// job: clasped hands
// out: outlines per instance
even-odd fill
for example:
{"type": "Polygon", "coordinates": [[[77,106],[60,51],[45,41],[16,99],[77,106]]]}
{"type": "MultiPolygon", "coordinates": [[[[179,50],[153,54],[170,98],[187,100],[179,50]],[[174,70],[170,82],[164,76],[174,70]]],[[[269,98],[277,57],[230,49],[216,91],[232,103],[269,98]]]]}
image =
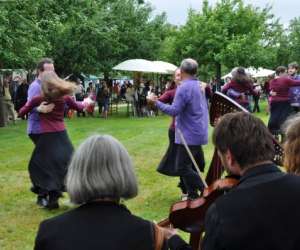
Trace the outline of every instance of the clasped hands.
{"type": "Polygon", "coordinates": [[[37,111],[40,113],[48,113],[52,112],[53,108],[54,110],[55,104],[46,102],[45,101],[43,102],[37,107],[37,111]]]}

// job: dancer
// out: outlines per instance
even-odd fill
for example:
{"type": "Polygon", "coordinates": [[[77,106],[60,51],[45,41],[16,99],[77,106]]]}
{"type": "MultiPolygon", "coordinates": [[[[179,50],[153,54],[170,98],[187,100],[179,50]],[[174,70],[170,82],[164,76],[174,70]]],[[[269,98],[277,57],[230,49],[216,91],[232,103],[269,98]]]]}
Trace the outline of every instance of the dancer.
{"type": "Polygon", "coordinates": [[[37,107],[41,104],[51,103],[54,104],[54,109],[50,112],[45,114],[39,113],[39,136],[29,164],[29,173],[33,186],[32,191],[38,195],[37,204],[48,209],[54,209],[59,207],[58,200],[64,190],[64,179],[67,172],[67,166],[70,160],[73,151],[73,147],[67,134],[64,123],[64,107],[66,103],[71,109],[81,110],[85,107],[81,104],[76,102],[68,95],[73,93],[76,87],[73,83],[67,82],[59,78],[54,72],[49,71],[42,74],[41,79],[42,94],[33,98],[27,102],[25,106],[20,109],[19,114],[21,117],[29,113],[37,107]]]}
{"type": "Polygon", "coordinates": [[[250,111],[250,104],[248,99],[245,95],[251,95],[255,96],[259,95],[254,91],[251,81],[246,73],[245,69],[243,67],[240,67],[233,69],[231,73],[233,77],[231,81],[223,86],[222,91],[224,93],[233,99],[246,109],[250,111]]]}
{"type": "MultiPolygon", "coordinates": [[[[176,151],[175,136],[175,118],[173,115],[172,120],[168,132],[169,141],[169,145],[167,150],[160,163],[157,169],[158,172],[165,175],[170,176],[178,176],[178,174],[175,167],[176,151]]],[[[169,87],[162,96],[160,96],[158,100],[164,103],[172,104],[173,100],[175,96],[177,86],[180,84],[181,78],[180,69],[176,69],[174,77],[174,80],[169,87]]],[[[186,190],[181,177],[180,176],[180,181],[178,185],[178,186],[181,190],[184,196],[186,194],[186,190]]]]}
{"type": "Polygon", "coordinates": [[[196,77],[198,67],[198,63],[192,59],[186,59],[182,61],[180,68],[182,82],[177,88],[174,102],[170,105],[160,102],[156,96],[149,97],[149,99],[156,102],[156,106],[162,111],[172,116],[176,116],[176,120],[175,143],[177,144],[175,164],[176,170],[182,178],[188,194],[188,199],[196,199],[199,195],[198,191],[203,191],[203,184],[197,172],[193,168],[193,164],[179,136],[179,130],[182,131],[183,135],[186,140],[189,147],[202,172],[205,165],[202,145],[207,144],[208,140],[208,110],[206,100],[203,92],[196,77]]]}
{"type": "MultiPolygon", "coordinates": [[[[296,87],[291,87],[289,91],[290,103],[296,113],[300,111],[300,87],[298,86],[296,87]]],[[[291,79],[296,80],[300,80],[300,76],[298,73],[299,67],[298,63],[294,62],[288,65],[288,74],[291,79]]]]}
{"type": "Polygon", "coordinates": [[[271,81],[270,84],[271,95],[269,99],[270,101],[270,116],[268,124],[268,127],[272,134],[277,137],[282,134],[281,127],[288,117],[288,116],[292,114],[293,110],[290,104],[289,91],[291,87],[296,86],[300,86],[300,80],[294,80],[289,78],[287,74],[287,69],[283,66],[279,66],[276,70],[276,78],[271,81]]]}

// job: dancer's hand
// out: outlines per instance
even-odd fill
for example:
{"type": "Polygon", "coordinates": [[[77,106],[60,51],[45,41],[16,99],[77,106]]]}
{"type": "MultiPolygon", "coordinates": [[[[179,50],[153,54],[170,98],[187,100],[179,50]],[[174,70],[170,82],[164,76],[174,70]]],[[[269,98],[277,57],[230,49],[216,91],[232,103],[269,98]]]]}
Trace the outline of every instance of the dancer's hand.
{"type": "Polygon", "coordinates": [[[151,102],[155,102],[159,99],[158,98],[155,94],[149,94],[151,95],[147,96],[147,100],[151,102]]]}
{"type": "Polygon", "coordinates": [[[55,105],[56,104],[51,103],[43,102],[37,107],[37,111],[41,113],[48,113],[52,111],[54,109],[55,105]]]}

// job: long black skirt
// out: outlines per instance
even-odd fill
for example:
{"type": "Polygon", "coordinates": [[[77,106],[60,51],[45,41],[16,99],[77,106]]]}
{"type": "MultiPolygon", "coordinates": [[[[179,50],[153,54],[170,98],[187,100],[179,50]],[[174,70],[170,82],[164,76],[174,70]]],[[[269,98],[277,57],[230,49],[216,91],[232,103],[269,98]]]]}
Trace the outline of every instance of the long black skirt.
{"type": "Polygon", "coordinates": [[[42,195],[50,194],[48,192],[53,192],[60,193],[64,191],[65,187],[64,183],[68,165],[71,159],[73,151],[73,147],[70,141],[66,131],[60,131],[62,132],[45,133],[38,136],[35,142],[36,146],[32,154],[29,164],[29,170],[30,178],[33,184],[32,191],[37,194],[42,195]]]}
{"type": "Polygon", "coordinates": [[[270,108],[270,116],[269,120],[268,125],[269,130],[274,134],[277,134],[282,133],[281,128],[284,123],[287,119],[293,112],[293,110],[291,106],[289,101],[284,101],[280,102],[275,102],[271,103],[270,108]]]}
{"type": "Polygon", "coordinates": [[[175,143],[175,131],[171,129],[170,128],[168,132],[169,140],[169,144],[168,148],[159,165],[157,169],[158,172],[165,175],[170,176],[179,176],[177,172],[175,167],[176,153],[177,149],[175,148],[177,147],[175,143]]]}

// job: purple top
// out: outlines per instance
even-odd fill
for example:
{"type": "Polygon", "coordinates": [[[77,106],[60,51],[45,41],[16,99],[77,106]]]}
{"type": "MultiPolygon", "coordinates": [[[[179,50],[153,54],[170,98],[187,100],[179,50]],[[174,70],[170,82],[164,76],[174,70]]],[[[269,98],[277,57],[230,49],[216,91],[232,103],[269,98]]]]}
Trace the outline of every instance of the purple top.
{"type": "MultiPolygon", "coordinates": [[[[181,130],[188,145],[202,145],[207,144],[208,140],[208,109],[206,99],[202,90],[201,89],[201,85],[197,79],[189,79],[182,82],[177,89],[174,100],[172,105],[165,104],[159,101],[156,102],[156,106],[163,112],[167,114],[172,116],[176,116],[175,127],[181,130]]],[[[175,143],[182,144],[177,130],[175,130],[175,143]]]]}
{"type": "MultiPolygon", "coordinates": [[[[291,106],[296,107],[300,107],[300,86],[296,87],[291,87],[289,91],[289,95],[291,106]]],[[[295,75],[294,77],[290,77],[294,80],[300,80],[300,75],[295,75]]]]}
{"type": "MultiPolygon", "coordinates": [[[[29,114],[28,118],[28,122],[27,133],[30,134],[39,134],[43,131],[41,131],[40,120],[38,111],[37,111],[35,107],[29,114]]],[[[35,96],[37,96],[41,95],[41,82],[39,79],[35,79],[30,85],[28,91],[28,96],[27,101],[31,101],[35,96]]]]}

